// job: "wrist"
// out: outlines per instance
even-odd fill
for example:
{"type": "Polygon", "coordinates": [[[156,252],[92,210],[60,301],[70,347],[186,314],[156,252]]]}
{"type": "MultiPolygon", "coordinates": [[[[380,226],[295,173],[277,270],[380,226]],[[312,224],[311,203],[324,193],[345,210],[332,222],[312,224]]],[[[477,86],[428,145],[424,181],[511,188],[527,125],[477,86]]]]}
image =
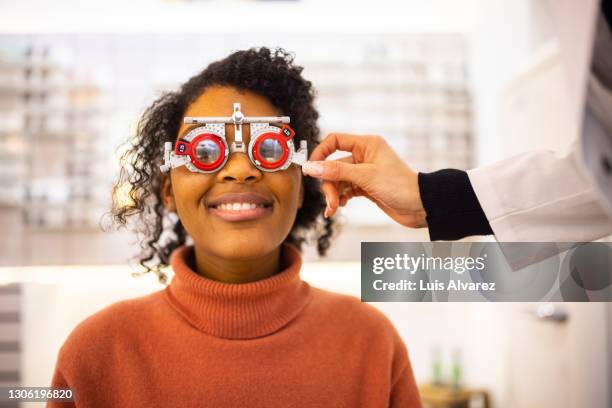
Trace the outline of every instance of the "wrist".
{"type": "Polygon", "coordinates": [[[409,169],[410,173],[410,191],[412,196],[410,200],[411,204],[411,210],[414,215],[414,228],[422,228],[427,227],[427,213],[424,206],[419,185],[419,174],[409,169]]]}
{"type": "Polygon", "coordinates": [[[418,173],[418,181],[422,204],[426,213],[426,223],[429,228],[430,240],[452,240],[474,235],[488,235],[493,233],[482,208],[474,191],[466,171],[454,169],[444,169],[431,173],[418,173]]]}

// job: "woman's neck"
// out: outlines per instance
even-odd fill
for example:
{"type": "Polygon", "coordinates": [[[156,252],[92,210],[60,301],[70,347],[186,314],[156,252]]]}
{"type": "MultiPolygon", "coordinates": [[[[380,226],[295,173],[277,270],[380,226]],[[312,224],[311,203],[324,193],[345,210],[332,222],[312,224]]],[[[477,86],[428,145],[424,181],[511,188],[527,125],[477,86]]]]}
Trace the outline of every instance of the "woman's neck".
{"type": "Polygon", "coordinates": [[[212,254],[201,251],[196,247],[195,250],[195,271],[202,276],[217,281],[227,283],[246,283],[261,280],[269,277],[279,272],[282,266],[280,260],[280,246],[273,251],[261,257],[253,259],[238,260],[234,259],[220,258],[212,254]]]}

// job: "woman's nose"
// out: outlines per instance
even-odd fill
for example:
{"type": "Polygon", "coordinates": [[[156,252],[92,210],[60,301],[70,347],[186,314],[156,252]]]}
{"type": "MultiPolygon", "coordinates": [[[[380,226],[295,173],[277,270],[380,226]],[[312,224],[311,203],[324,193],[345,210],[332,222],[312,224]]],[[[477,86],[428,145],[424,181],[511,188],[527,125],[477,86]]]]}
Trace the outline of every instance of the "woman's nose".
{"type": "Polygon", "coordinates": [[[251,162],[247,154],[237,152],[231,154],[227,162],[221,171],[219,171],[218,176],[219,180],[226,181],[233,181],[241,183],[250,182],[254,182],[262,178],[262,172],[255,167],[251,162]]]}

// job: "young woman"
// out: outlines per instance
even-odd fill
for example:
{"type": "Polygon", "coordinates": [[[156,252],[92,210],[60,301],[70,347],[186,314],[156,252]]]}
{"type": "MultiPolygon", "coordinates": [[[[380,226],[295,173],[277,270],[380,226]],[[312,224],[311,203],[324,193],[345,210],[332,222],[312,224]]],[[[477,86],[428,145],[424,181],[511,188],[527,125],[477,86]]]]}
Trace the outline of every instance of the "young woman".
{"type": "MultiPolygon", "coordinates": [[[[296,164],[277,172],[262,171],[242,152],[229,153],[227,162],[217,172],[201,173],[179,165],[168,173],[160,173],[165,143],[182,141],[194,127],[183,123],[183,117],[231,116],[236,102],[246,116],[289,116],[297,144],[304,139],[310,152],[316,145],[319,134],[312,85],[301,76],[301,70],[287,53],[263,48],[237,52],[212,64],[184,84],[178,91],[161,96],[144,114],[118,184],[129,182],[131,203],[114,208],[115,219],[123,225],[134,215],[144,244],[141,264],[166,282],[162,268],[171,265],[175,275],[166,289],[143,297],[118,302],[87,318],[75,328],[60,350],[52,386],[72,388],[76,407],[420,407],[421,403],[405,345],[390,322],[379,311],[355,298],[316,289],[300,279],[301,247],[310,237],[316,238],[318,251],[323,256],[330,244],[333,220],[322,217],[326,205],[317,180],[303,176],[296,164]]],[[[234,125],[226,125],[227,144],[234,142],[234,125]]],[[[248,147],[249,125],[243,125],[242,138],[248,147]]]]}

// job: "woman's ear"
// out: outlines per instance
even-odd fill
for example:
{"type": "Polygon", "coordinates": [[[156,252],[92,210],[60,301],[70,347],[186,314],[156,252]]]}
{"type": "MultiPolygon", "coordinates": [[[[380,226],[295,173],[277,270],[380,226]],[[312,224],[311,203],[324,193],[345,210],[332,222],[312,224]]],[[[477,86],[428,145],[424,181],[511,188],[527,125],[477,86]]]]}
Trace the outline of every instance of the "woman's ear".
{"type": "Polygon", "coordinates": [[[166,210],[172,212],[176,212],[176,207],[173,192],[170,174],[168,174],[163,176],[160,194],[162,199],[162,203],[166,210]]]}

